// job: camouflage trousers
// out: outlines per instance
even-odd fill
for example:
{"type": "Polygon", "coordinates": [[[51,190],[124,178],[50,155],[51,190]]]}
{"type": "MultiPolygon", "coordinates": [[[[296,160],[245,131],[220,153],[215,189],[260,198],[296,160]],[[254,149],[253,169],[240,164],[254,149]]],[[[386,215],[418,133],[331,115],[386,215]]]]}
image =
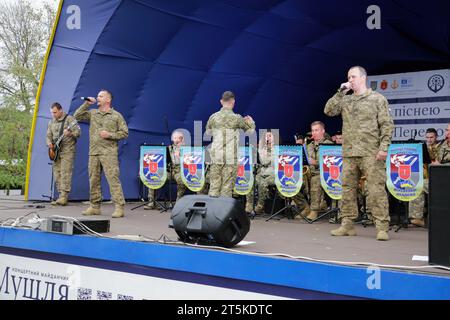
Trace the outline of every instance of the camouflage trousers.
{"type": "Polygon", "coordinates": [[[246,202],[247,206],[252,206],[253,204],[254,198],[254,194],[253,189],[256,185],[258,191],[258,195],[257,204],[264,207],[264,203],[267,198],[269,198],[269,188],[270,186],[274,186],[275,184],[274,176],[268,175],[270,176],[263,176],[259,174],[257,174],[255,178],[255,182],[252,189],[246,197],[246,202]]]}
{"type": "Polygon", "coordinates": [[[60,153],[57,161],[53,163],[53,172],[54,178],[59,195],[63,192],[69,193],[71,190],[72,175],[73,169],[73,165],[75,154],[75,150],[68,152],[60,153]]]}
{"type": "Polygon", "coordinates": [[[208,163],[205,167],[205,182],[202,189],[196,193],[198,194],[207,195],[209,191],[210,181],[209,174],[210,176],[210,168],[209,170],[210,165],[208,163]]]}
{"type": "Polygon", "coordinates": [[[324,198],[324,190],[323,190],[321,185],[320,174],[314,174],[311,176],[310,183],[310,206],[312,211],[319,211],[323,208],[325,199],[324,198]]]}
{"type": "Polygon", "coordinates": [[[209,196],[215,197],[222,196],[232,197],[233,192],[237,173],[237,165],[213,164],[211,164],[210,169],[210,183],[209,196]]]}
{"type": "Polygon", "coordinates": [[[358,214],[357,199],[357,192],[359,179],[362,175],[366,176],[367,196],[367,201],[368,205],[371,209],[375,225],[379,230],[388,231],[390,218],[389,211],[388,200],[385,187],[386,181],[386,174],[385,161],[379,161],[372,157],[343,157],[342,195],[341,214],[343,224],[348,224],[357,218],[358,214]]]}
{"type": "Polygon", "coordinates": [[[304,190],[300,190],[296,195],[292,197],[292,199],[300,212],[304,210],[306,208],[310,207],[302,191],[304,190]]]}
{"type": "Polygon", "coordinates": [[[410,218],[419,219],[423,219],[425,206],[425,199],[426,195],[428,195],[429,180],[424,178],[423,183],[423,192],[415,199],[409,202],[409,216],[410,218]]]}
{"type": "MultiPolygon", "coordinates": [[[[177,195],[176,200],[177,200],[182,197],[185,193],[187,188],[183,182],[181,178],[180,171],[179,167],[177,167],[172,170],[172,172],[167,172],[167,178],[166,182],[167,184],[169,180],[172,180],[176,182],[177,188],[177,195]]],[[[149,187],[148,192],[148,199],[149,203],[155,203],[153,202],[158,199],[156,199],[156,189],[150,189],[149,187]]]]}
{"type": "MultiPolygon", "coordinates": [[[[255,179],[256,179],[256,184],[258,192],[258,196],[257,205],[264,206],[264,201],[270,197],[269,190],[270,187],[273,186],[275,187],[275,180],[273,176],[265,176],[257,175],[255,179]]],[[[291,198],[300,211],[304,209],[309,206],[304,194],[301,191],[291,198]]],[[[250,193],[246,197],[246,206],[252,206],[254,200],[253,191],[253,187],[250,193]]],[[[286,198],[280,194],[279,196],[284,199],[286,198]]],[[[279,192],[276,189],[275,192],[279,192]]]]}
{"type": "Polygon", "coordinates": [[[116,205],[124,205],[125,201],[121,184],[119,177],[120,175],[119,163],[117,155],[113,156],[109,155],[90,155],[88,167],[89,169],[90,193],[90,201],[92,207],[99,207],[102,200],[101,181],[101,174],[103,170],[109,186],[112,200],[116,205]]]}

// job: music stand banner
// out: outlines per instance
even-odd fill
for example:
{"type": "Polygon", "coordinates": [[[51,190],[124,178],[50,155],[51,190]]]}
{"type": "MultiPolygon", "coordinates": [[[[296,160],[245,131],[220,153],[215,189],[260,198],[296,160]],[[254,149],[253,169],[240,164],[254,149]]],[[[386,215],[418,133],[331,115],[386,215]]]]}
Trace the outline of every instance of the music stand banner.
{"type": "Polygon", "coordinates": [[[387,186],[390,193],[397,199],[404,201],[410,201],[416,199],[421,193],[423,189],[423,164],[422,145],[420,144],[391,144],[389,148],[386,162],[387,178],[387,186]]]}
{"type": "Polygon", "coordinates": [[[205,152],[204,147],[196,147],[184,146],[180,148],[180,166],[182,166],[180,171],[181,175],[181,179],[188,189],[194,192],[199,192],[203,188],[205,181],[205,152]]]}
{"type": "Polygon", "coordinates": [[[238,167],[234,190],[236,194],[243,195],[247,195],[251,191],[253,186],[254,180],[252,169],[252,146],[247,147],[240,147],[238,152],[238,167]]]}
{"type": "Polygon", "coordinates": [[[330,198],[334,200],[340,200],[342,197],[342,167],[343,161],[342,150],[342,146],[338,146],[332,145],[328,146],[322,145],[319,148],[319,158],[320,178],[322,187],[330,198]]]}
{"type": "Polygon", "coordinates": [[[165,183],[167,178],[167,172],[166,168],[167,160],[167,153],[166,146],[140,146],[140,178],[144,185],[151,189],[158,189],[162,187],[165,183]]]}
{"type": "Polygon", "coordinates": [[[275,180],[276,186],[281,195],[287,197],[293,197],[300,191],[303,181],[303,154],[302,156],[303,151],[302,146],[299,145],[295,146],[275,146],[274,160],[275,180]]]}

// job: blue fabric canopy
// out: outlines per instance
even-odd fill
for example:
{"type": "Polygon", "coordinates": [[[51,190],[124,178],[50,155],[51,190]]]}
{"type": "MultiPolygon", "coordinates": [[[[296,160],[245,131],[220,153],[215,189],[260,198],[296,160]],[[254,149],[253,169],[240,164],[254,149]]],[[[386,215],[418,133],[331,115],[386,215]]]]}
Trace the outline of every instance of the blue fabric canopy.
{"type": "MultiPolygon", "coordinates": [[[[79,0],[64,2],[51,50],[40,97],[30,164],[28,198],[34,200],[42,199],[42,194],[50,194],[51,168],[48,160],[45,136],[47,124],[50,119],[49,106],[57,100],[71,115],[81,103],[80,96],[95,96],[102,87],[114,94],[113,106],[125,117],[130,130],[129,139],[120,143],[121,179],[126,199],[136,199],[139,195],[138,171],[139,146],[144,143],[151,144],[169,143],[169,131],[184,127],[193,134],[193,121],[203,121],[203,127],[209,116],[220,108],[219,100],[223,91],[232,90],[237,95],[235,112],[253,117],[258,128],[278,128],[285,143],[291,143],[294,132],[307,132],[312,121],[323,120],[330,134],[341,128],[340,118],[327,118],[323,113],[324,104],[346,78],[348,67],[361,64],[372,74],[376,74],[450,68],[450,8],[447,1],[377,1],[381,15],[381,29],[370,30],[365,23],[372,13],[365,12],[374,1],[359,1],[240,0],[79,0]],[[69,29],[74,4],[79,7],[80,29],[69,29]]],[[[88,125],[81,124],[82,134],[78,144],[70,199],[89,199],[89,185],[87,172],[88,154],[88,125]]],[[[110,198],[107,183],[103,181],[104,199],[110,198]]]]}

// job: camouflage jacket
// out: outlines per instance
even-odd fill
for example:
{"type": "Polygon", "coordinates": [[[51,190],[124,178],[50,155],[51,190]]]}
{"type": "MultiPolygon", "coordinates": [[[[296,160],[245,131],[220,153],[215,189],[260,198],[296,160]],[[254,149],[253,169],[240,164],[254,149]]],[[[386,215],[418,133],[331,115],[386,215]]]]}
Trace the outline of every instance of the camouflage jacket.
{"type": "Polygon", "coordinates": [[[232,109],[224,108],[222,106],[221,110],[211,115],[206,125],[206,133],[212,135],[213,141],[210,149],[211,161],[215,164],[230,164],[235,165],[237,164],[240,129],[244,131],[251,131],[255,129],[255,122],[247,123],[243,117],[238,114],[234,113],[232,109]]]}
{"type": "Polygon", "coordinates": [[[394,126],[393,121],[390,115],[388,103],[385,97],[380,94],[369,89],[365,93],[359,96],[354,94],[350,95],[346,95],[341,92],[336,93],[326,104],[324,111],[326,115],[331,116],[342,115],[343,125],[343,157],[352,157],[375,156],[380,151],[388,151],[394,126]]]}
{"type": "Polygon", "coordinates": [[[446,139],[440,146],[439,151],[437,158],[437,161],[442,164],[450,164],[450,146],[446,139]]]}
{"type": "Polygon", "coordinates": [[[90,122],[90,128],[89,132],[90,134],[89,155],[118,155],[118,141],[128,137],[128,127],[122,115],[118,112],[111,108],[110,110],[104,113],[99,111],[98,109],[88,110],[89,106],[89,103],[84,103],[76,110],[74,115],[77,120],[90,122]],[[104,130],[113,135],[109,138],[105,139],[100,136],[100,132],[104,130]]]}
{"type": "MultiPolygon", "coordinates": [[[[64,124],[65,129],[71,126],[70,130],[72,133],[72,137],[65,137],[62,139],[60,152],[63,153],[70,152],[74,152],[77,139],[81,135],[81,130],[75,118],[68,114],[64,124]]],[[[62,117],[59,120],[53,119],[48,123],[46,138],[46,143],[47,145],[51,143],[54,144],[58,140],[60,133],[61,126],[64,118],[66,114],[64,113],[62,117]]]]}
{"type": "Polygon", "coordinates": [[[180,152],[181,146],[177,146],[173,144],[169,146],[169,151],[170,159],[172,163],[172,169],[174,173],[176,173],[180,172],[180,152]],[[177,151],[178,155],[174,155],[177,151]]]}
{"type": "Polygon", "coordinates": [[[259,158],[260,166],[257,173],[263,176],[273,176],[275,175],[274,168],[274,145],[269,148],[266,146],[263,147],[259,148],[258,152],[259,154],[259,158]]]}
{"type": "Polygon", "coordinates": [[[318,174],[320,173],[319,168],[319,150],[320,144],[333,144],[333,140],[332,142],[326,135],[322,139],[317,142],[315,141],[314,140],[307,145],[308,160],[313,159],[317,161],[317,165],[310,165],[309,167],[312,175],[313,174],[318,174]]]}
{"type": "Polygon", "coordinates": [[[437,143],[435,143],[431,145],[427,145],[428,151],[428,152],[430,156],[431,161],[433,161],[437,160],[441,143],[435,142],[437,143]]]}

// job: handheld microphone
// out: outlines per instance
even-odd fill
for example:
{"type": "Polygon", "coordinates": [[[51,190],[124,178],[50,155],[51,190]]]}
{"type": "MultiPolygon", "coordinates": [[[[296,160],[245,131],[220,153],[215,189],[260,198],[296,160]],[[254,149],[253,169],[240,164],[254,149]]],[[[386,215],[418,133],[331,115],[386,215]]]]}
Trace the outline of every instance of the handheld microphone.
{"type": "Polygon", "coordinates": [[[80,99],[85,101],[89,101],[91,100],[87,97],[82,97],[80,99]]]}

